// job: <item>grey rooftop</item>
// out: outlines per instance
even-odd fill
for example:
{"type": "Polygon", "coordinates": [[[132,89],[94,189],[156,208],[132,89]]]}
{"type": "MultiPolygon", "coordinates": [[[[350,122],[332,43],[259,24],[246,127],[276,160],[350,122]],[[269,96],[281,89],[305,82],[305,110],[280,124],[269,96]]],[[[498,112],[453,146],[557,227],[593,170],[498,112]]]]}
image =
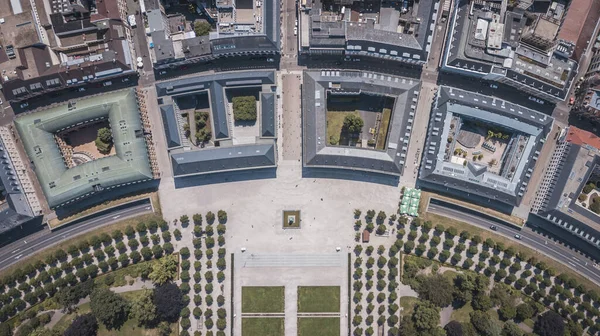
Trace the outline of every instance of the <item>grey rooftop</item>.
{"type": "Polygon", "coordinates": [[[416,103],[421,84],[418,80],[367,72],[356,71],[305,70],[302,96],[303,122],[303,166],[308,167],[338,168],[381,173],[397,176],[401,175],[404,167],[416,107],[416,103]],[[327,96],[331,82],[340,83],[341,90],[356,91],[395,97],[395,101],[389,126],[387,148],[383,150],[335,146],[328,146],[326,132],[327,96]]]}
{"type": "Polygon", "coordinates": [[[501,202],[510,206],[518,206],[526,190],[538,157],[544,142],[553,125],[553,118],[533,110],[496,98],[445,86],[440,86],[431,115],[419,175],[419,181],[438,188],[452,189],[462,194],[469,195],[475,195],[489,200],[501,202]],[[466,167],[461,164],[450,162],[445,156],[445,148],[450,132],[450,123],[453,116],[470,119],[485,124],[496,125],[527,137],[522,156],[518,161],[512,178],[508,178],[486,171],[484,166],[468,163],[466,167]]]}

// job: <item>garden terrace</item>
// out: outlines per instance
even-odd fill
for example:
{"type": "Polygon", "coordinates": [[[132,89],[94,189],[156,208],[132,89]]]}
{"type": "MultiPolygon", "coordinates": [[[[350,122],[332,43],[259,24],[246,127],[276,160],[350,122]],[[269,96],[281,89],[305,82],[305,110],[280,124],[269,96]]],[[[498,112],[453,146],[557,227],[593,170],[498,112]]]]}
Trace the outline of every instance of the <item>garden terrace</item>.
{"type": "Polygon", "coordinates": [[[247,71],[194,77],[155,84],[157,91],[174,176],[180,177],[238,170],[269,168],[276,168],[276,122],[275,76],[273,71],[247,71]]]}
{"type": "Polygon", "coordinates": [[[454,88],[442,86],[439,90],[432,109],[425,147],[419,174],[419,183],[422,188],[431,189],[480,202],[493,199],[495,206],[508,209],[519,205],[528,187],[528,183],[543,145],[553,125],[553,119],[547,115],[495,98],[454,88]]]}
{"type": "MultiPolygon", "coordinates": [[[[42,189],[51,208],[62,207],[94,195],[96,197],[104,191],[111,190],[111,194],[115,194],[115,188],[134,185],[146,188],[141,182],[153,180],[149,157],[135,89],[128,89],[71,102],[53,107],[41,112],[24,115],[16,119],[15,123],[27,154],[32,162],[42,189]],[[80,128],[82,124],[91,125],[87,132],[101,121],[108,121],[113,138],[114,155],[94,158],[94,154],[87,152],[94,160],[87,162],[77,159],[76,152],[72,153],[73,157],[63,156],[59,148],[67,149],[68,145],[57,134],[64,134],[75,127],[80,128]],[[79,164],[74,166],[73,160],[79,164]]],[[[69,139],[78,145],[92,137],[89,134],[85,136],[81,135],[76,139],[69,135],[69,139]]]]}
{"type": "Polygon", "coordinates": [[[302,89],[303,147],[303,166],[311,168],[336,168],[358,170],[400,176],[403,170],[412,130],[420,84],[418,80],[359,71],[324,71],[308,70],[304,72],[302,89]],[[360,118],[361,122],[355,123],[352,130],[343,126],[345,119],[350,115],[360,118]]]}
{"type": "Polygon", "coordinates": [[[394,103],[394,98],[385,96],[374,95],[370,95],[362,93],[337,95],[330,90],[327,94],[327,110],[326,114],[327,124],[327,133],[326,135],[330,145],[359,147],[382,150],[386,147],[387,135],[390,121],[392,117],[391,113],[394,103]],[[358,132],[351,132],[345,125],[345,117],[351,114],[357,116],[363,121],[363,125],[358,132]]]}

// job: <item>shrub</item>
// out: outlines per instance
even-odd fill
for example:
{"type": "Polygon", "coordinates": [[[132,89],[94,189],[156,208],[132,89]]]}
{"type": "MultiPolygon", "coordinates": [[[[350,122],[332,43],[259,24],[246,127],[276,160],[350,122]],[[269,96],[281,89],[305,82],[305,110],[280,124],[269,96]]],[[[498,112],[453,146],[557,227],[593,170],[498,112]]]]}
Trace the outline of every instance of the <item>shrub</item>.
{"type": "Polygon", "coordinates": [[[235,121],[255,121],[257,117],[256,106],[256,101],[254,96],[240,96],[236,97],[233,97],[232,101],[234,117],[235,121]]]}

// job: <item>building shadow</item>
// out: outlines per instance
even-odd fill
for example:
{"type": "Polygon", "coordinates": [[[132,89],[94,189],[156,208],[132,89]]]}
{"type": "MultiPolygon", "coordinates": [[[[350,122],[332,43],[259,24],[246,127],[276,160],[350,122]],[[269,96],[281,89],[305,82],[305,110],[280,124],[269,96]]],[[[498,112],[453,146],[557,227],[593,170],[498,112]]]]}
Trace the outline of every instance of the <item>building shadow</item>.
{"type": "Polygon", "coordinates": [[[390,175],[372,172],[367,172],[355,170],[351,170],[332,168],[321,168],[303,167],[302,172],[302,178],[349,180],[372,183],[391,186],[397,186],[399,182],[399,177],[390,175]]]}
{"type": "Polygon", "coordinates": [[[246,171],[230,172],[222,172],[195,176],[179,177],[174,178],[174,184],[176,189],[217,184],[255,180],[272,179],[276,178],[276,168],[263,168],[261,169],[255,169],[246,171]]]}

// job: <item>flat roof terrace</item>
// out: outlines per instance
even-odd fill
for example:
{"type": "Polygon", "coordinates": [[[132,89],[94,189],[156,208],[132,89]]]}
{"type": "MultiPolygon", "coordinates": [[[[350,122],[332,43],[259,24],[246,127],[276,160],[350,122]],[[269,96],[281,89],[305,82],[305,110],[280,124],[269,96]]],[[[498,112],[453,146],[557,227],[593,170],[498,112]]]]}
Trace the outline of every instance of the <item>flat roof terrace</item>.
{"type": "MultiPolygon", "coordinates": [[[[518,205],[525,192],[538,156],[553,123],[553,119],[546,115],[500,99],[449,87],[441,86],[433,109],[419,175],[419,179],[425,182],[450,188],[466,194],[474,194],[513,206],[518,205]],[[461,119],[469,120],[473,125],[499,130],[504,143],[500,157],[490,161],[489,165],[466,160],[450,159],[456,156],[448,152],[456,140],[451,134],[454,129],[460,128],[461,119]],[[500,165],[496,170],[493,165],[500,165]]],[[[476,153],[468,153],[474,156],[480,153],[488,156],[493,154],[499,144],[489,143],[476,153]]],[[[495,139],[487,135],[486,139],[495,139]]]]}

